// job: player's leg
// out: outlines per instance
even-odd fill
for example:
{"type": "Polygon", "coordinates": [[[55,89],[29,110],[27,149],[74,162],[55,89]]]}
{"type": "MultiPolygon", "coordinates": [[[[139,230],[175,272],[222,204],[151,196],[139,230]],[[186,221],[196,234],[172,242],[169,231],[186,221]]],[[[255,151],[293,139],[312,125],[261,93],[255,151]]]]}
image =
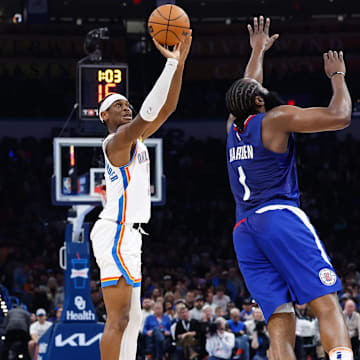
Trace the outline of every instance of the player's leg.
{"type": "Polygon", "coordinates": [[[324,350],[330,355],[330,360],[339,359],[352,360],[353,358],[351,347],[351,342],[349,338],[347,329],[339,303],[336,294],[328,294],[317,298],[309,302],[310,307],[319,321],[321,340],[324,350]],[[339,352],[342,357],[338,357],[339,352]]]}
{"type": "Polygon", "coordinates": [[[131,302],[131,306],[129,316],[129,321],[125,331],[123,337],[120,353],[120,360],[135,360],[137,351],[137,341],[140,329],[142,317],[140,300],[141,288],[140,286],[138,287],[134,287],[132,291],[131,302]]]}
{"type": "Polygon", "coordinates": [[[262,234],[258,232],[257,242],[267,256],[282,275],[294,297],[299,304],[309,303],[315,314],[319,319],[322,340],[326,351],[330,351],[339,345],[350,349],[341,350],[331,356],[331,360],[336,358],[347,359],[352,359],[352,352],[349,345],[350,341],[346,334],[344,321],[340,317],[342,316],[338,306],[336,297],[331,294],[341,290],[341,283],[336,274],[321,242],[314,228],[305,213],[299,208],[281,205],[271,205],[257,211],[258,216],[253,216],[252,228],[261,228],[262,234]]]}
{"type": "Polygon", "coordinates": [[[290,313],[274,313],[270,318],[268,322],[267,327],[269,332],[270,340],[270,360],[277,360],[284,359],[294,360],[296,359],[294,351],[295,341],[295,318],[294,313],[290,313]]]}
{"type": "Polygon", "coordinates": [[[121,345],[124,333],[129,321],[129,316],[131,304],[131,300],[133,288],[126,281],[122,276],[118,281],[116,285],[104,287],[103,292],[104,301],[107,313],[107,319],[105,325],[104,332],[101,339],[100,346],[102,360],[115,360],[119,358],[120,350],[120,345],[121,345]]]}
{"type": "MultiPolygon", "coordinates": [[[[294,311],[292,305],[292,299],[289,288],[279,272],[265,255],[262,250],[257,244],[252,233],[252,227],[248,228],[248,217],[234,232],[234,245],[240,269],[244,277],[247,286],[251,294],[260,306],[263,312],[265,319],[268,323],[268,327],[270,338],[270,348],[271,360],[294,360],[295,356],[293,348],[295,343],[295,324],[294,311]]],[[[267,241],[271,241],[270,237],[267,241]]]]}

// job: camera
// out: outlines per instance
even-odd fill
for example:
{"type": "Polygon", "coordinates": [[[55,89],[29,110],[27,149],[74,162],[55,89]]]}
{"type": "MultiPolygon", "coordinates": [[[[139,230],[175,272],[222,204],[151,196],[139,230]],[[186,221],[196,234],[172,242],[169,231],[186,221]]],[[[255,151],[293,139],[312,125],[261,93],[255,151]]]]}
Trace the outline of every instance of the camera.
{"type": "Polygon", "coordinates": [[[255,330],[259,333],[260,333],[264,332],[265,328],[265,321],[255,321],[255,330]]]}
{"type": "Polygon", "coordinates": [[[214,335],[217,331],[217,329],[218,327],[216,323],[212,323],[210,324],[209,325],[207,331],[210,335],[214,335]]]}

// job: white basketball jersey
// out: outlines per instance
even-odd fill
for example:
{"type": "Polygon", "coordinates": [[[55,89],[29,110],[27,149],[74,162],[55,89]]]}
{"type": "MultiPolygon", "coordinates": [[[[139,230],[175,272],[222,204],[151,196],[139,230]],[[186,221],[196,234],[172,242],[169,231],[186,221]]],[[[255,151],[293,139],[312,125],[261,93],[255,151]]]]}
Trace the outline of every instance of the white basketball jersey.
{"type": "Polygon", "coordinates": [[[120,167],[113,166],[109,160],[106,153],[106,147],[108,143],[115,134],[111,134],[103,141],[103,149],[105,160],[106,199],[106,205],[98,217],[114,221],[118,223],[147,223],[150,218],[151,201],[150,188],[150,171],[149,156],[147,148],[143,142],[138,139],[130,161],[127,165],[120,167]]]}

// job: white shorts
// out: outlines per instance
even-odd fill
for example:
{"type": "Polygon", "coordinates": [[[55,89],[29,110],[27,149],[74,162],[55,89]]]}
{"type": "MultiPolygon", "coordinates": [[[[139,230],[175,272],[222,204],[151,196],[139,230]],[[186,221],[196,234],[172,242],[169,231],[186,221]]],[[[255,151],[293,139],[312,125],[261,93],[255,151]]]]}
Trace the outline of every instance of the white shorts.
{"type": "Polygon", "coordinates": [[[131,224],[119,224],[109,220],[99,219],[95,224],[91,232],[90,237],[92,244],[94,254],[97,263],[100,269],[101,287],[116,285],[120,277],[123,276],[128,284],[137,287],[141,286],[141,257],[142,235],[138,230],[133,228],[131,224]]]}

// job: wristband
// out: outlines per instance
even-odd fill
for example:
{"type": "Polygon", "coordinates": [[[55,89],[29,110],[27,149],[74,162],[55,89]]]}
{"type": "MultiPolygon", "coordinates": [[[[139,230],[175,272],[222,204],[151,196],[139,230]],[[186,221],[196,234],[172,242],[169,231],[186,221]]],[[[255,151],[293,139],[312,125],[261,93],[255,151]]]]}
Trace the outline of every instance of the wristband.
{"type": "Polygon", "coordinates": [[[338,72],[334,72],[330,75],[330,79],[331,78],[336,75],[339,74],[343,75],[345,78],[345,72],[336,71],[338,72]]]}

